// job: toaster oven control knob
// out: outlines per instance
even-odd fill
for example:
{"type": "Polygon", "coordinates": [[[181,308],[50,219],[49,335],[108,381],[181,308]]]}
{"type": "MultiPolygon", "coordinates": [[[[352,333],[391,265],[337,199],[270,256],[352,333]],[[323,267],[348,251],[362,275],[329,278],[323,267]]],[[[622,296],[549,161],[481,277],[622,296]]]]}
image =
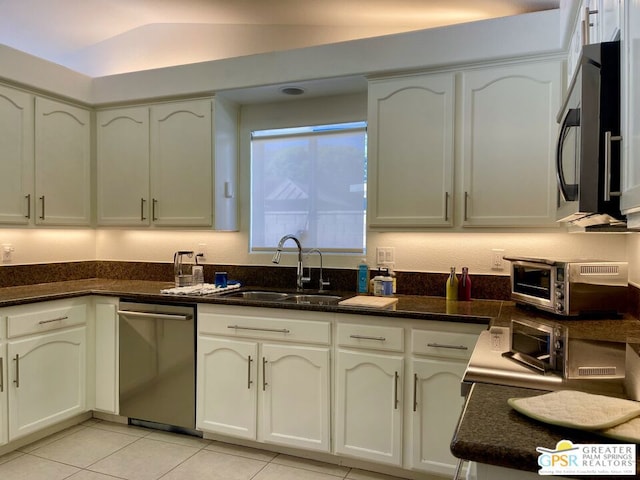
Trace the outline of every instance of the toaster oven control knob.
{"type": "Polygon", "coordinates": [[[556,351],[558,352],[562,350],[563,346],[563,343],[561,339],[557,339],[554,346],[556,351]]]}
{"type": "Polygon", "coordinates": [[[562,291],[558,290],[555,293],[556,298],[560,300],[564,298],[564,293],[562,291]]]}
{"type": "Polygon", "coordinates": [[[556,305],[556,309],[558,312],[562,312],[564,310],[564,306],[562,302],[557,302],[556,305]]]}

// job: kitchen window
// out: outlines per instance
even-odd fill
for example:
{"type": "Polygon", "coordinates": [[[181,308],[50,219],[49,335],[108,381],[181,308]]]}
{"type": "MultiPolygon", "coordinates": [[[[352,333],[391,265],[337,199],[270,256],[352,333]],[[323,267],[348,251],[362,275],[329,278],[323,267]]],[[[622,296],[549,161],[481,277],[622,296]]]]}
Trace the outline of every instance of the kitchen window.
{"type": "Polygon", "coordinates": [[[274,249],[283,235],[292,234],[297,236],[304,248],[317,248],[327,251],[347,253],[363,253],[365,248],[366,222],[366,122],[346,123],[253,131],[251,135],[251,230],[250,239],[251,251],[270,251],[274,249]]]}

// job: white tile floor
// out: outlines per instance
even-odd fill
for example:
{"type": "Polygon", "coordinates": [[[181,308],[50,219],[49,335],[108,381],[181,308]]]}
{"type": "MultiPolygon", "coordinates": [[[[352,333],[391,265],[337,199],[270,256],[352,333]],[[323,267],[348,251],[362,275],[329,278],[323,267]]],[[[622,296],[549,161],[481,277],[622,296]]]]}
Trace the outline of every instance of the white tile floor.
{"type": "Polygon", "coordinates": [[[0,457],[0,479],[5,480],[108,480],[119,479],[142,480],[331,480],[401,480],[395,477],[313,461],[285,455],[186,436],[92,419],[0,457]]]}

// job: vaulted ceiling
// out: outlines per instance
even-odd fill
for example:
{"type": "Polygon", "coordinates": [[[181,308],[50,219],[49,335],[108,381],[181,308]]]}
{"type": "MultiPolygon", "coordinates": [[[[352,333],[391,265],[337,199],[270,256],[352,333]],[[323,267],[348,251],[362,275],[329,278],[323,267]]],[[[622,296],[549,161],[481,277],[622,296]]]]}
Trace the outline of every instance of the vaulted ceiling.
{"type": "Polygon", "coordinates": [[[0,43],[94,77],[311,46],[385,35],[557,8],[560,0],[0,0],[0,43]]]}

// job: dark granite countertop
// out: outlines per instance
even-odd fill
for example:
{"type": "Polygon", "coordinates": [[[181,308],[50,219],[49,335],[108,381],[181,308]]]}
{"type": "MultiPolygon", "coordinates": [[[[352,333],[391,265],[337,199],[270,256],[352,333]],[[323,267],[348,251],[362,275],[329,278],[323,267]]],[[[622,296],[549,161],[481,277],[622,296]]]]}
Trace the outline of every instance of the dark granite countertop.
{"type": "MultiPolygon", "coordinates": [[[[393,318],[408,318],[424,320],[449,321],[489,325],[492,319],[499,317],[503,305],[511,302],[487,300],[473,300],[469,302],[447,302],[444,298],[413,295],[396,295],[399,300],[394,310],[342,306],[336,305],[288,304],[278,302],[260,301],[226,297],[220,294],[206,296],[172,295],[163,294],[159,291],[175,286],[170,282],[135,280],[88,279],[0,288],[0,307],[31,303],[39,301],[76,297],[86,295],[100,295],[122,297],[148,302],[185,303],[206,303],[320,311],[382,316],[393,318]]],[[[354,292],[326,292],[347,298],[353,296],[354,292]]],[[[266,290],[262,287],[243,287],[243,290],[259,289],[266,290]]],[[[318,293],[311,290],[305,290],[305,293],[318,293]]]]}
{"type": "MultiPolygon", "coordinates": [[[[535,447],[554,449],[559,440],[569,440],[575,444],[587,444],[602,443],[607,444],[624,443],[589,432],[550,425],[534,420],[513,410],[507,403],[508,399],[514,397],[527,397],[548,393],[540,390],[476,383],[467,398],[461,419],[451,444],[451,451],[456,457],[482,463],[526,471],[536,472],[540,469],[537,463],[539,455],[535,447]]],[[[605,478],[616,478],[609,476],[605,478]]]]}

